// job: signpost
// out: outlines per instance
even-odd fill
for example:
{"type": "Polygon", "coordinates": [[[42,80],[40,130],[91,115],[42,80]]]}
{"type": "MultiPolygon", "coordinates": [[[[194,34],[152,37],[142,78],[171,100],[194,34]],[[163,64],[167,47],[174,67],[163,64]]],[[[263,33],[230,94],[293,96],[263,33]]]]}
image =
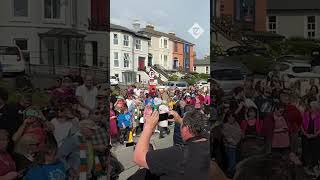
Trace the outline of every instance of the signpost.
{"type": "Polygon", "coordinates": [[[149,94],[151,95],[155,95],[156,93],[156,86],[155,79],[154,79],[156,76],[155,71],[152,69],[151,68],[148,74],[149,74],[149,85],[148,90],[149,88],[149,94]]]}

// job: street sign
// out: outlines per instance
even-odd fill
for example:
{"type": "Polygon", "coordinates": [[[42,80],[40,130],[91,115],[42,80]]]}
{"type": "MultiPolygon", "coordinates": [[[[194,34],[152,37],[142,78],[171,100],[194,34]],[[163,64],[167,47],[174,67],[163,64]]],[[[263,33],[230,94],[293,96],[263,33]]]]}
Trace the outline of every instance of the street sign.
{"type": "Polygon", "coordinates": [[[155,75],[155,72],[152,70],[150,70],[149,73],[149,77],[152,79],[154,79],[155,75]]]}

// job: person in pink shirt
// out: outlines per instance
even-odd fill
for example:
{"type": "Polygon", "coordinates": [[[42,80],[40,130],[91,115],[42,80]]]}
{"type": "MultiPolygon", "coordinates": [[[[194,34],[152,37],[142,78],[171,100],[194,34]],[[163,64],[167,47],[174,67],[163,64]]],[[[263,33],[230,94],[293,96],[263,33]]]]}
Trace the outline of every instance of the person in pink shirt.
{"type": "Polygon", "coordinates": [[[114,110],[113,109],[113,105],[110,101],[110,121],[109,125],[110,131],[109,131],[111,139],[116,138],[118,134],[117,121],[116,123],[117,117],[114,110]]]}
{"type": "Polygon", "coordinates": [[[20,176],[18,172],[16,170],[16,165],[10,154],[7,152],[7,148],[9,141],[9,134],[6,130],[2,129],[0,129],[0,179],[10,180],[14,180],[18,178],[20,176]]]}
{"type": "Polygon", "coordinates": [[[306,109],[306,110],[303,114],[303,121],[302,128],[301,128],[303,133],[302,144],[302,157],[303,161],[309,170],[313,171],[313,167],[317,165],[320,159],[319,155],[320,145],[320,106],[318,102],[317,101],[314,101],[310,102],[306,109]]]}

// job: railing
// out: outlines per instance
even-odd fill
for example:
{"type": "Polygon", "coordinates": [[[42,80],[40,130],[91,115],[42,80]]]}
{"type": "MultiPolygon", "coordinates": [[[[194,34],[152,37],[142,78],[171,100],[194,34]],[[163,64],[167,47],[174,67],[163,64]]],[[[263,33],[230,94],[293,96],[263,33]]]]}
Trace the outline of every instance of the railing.
{"type": "Polygon", "coordinates": [[[54,65],[56,66],[50,65],[43,65],[29,64],[31,65],[26,65],[26,73],[30,75],[52,76],[54,77],[68,75],[71,69],[72,70],[78,70],[80,74],[80,75],[91,74],[95,76],[96,80],[100,82],[109,80],[109,70],[105,68],[91,67],[82,67],[68,66],[54,65]]]}

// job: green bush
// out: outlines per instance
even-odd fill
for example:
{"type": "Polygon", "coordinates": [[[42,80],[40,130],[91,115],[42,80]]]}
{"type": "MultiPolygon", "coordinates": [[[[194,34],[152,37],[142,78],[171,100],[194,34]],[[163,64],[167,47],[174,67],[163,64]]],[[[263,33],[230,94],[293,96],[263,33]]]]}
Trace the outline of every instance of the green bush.
{"type": "Polygon", "coordinates": [[[179,76],[178,76],[174,74],[175,75],[171,75],[168,80],[171,81],[178,81],[180,79],[179,76]]]}

